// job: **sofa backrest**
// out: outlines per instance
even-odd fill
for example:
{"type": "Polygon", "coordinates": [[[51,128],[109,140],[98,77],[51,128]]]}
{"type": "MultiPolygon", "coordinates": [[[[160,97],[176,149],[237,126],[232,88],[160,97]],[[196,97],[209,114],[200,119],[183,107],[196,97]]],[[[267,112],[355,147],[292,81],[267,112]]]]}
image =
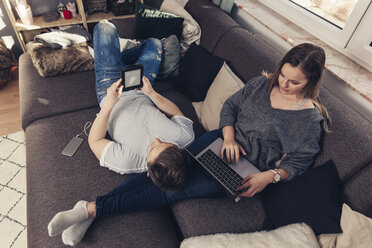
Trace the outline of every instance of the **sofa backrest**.
{"type": "Polygon", "coordinates": [[[215,6],[211,1],[207,0],[189,0],[185,6],[185,10],[186,10],[190,13],[201,28],[202,32],[200,44],[203,47],[211,54],[215,47],[219,42],[219,41],[224,35],[228,31],[239,26],[233,19],[220,9],[215,6]]]}
{"type": "Polygon", "coordinates": [[[372,161],[372,123],[364,118],[352,108],[327,89],[323,87],[320,94],[320,99],[322,103],[327,109],[331,118],[330,133],[325,133],[323,137],[321,151],[316,160],[315,166],[319,165],[330,159],[332,159],[337,167],[342,182],[345,182],[369,163],[372,161]]]}
{"type": "Polygon", "coordinates": [[[281,58],[281,54],[276,51],[258,37],[240,27],[236,27],[229,30],[224,34],[216,45],[213,51],[213,54],[226,60],[235,73],[245,82],[257,76],[261,75],[261,71],[274,72],[277,64],[281,58]]]}
{"type": "Polygon", "coordinates": [[[345,201],[352,209],[362,213],[366,215],[372,219],[372,179],[371,181],[372,175],[372,161],[369,164],[359,171],[344,184],[344,197],[345,201]]]}

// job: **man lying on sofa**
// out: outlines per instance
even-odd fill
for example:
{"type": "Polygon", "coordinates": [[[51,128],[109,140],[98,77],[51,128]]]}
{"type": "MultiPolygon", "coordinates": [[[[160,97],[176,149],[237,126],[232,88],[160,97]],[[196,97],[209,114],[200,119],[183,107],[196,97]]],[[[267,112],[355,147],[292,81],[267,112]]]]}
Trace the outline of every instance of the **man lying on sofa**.
{"type": "Polygon", "coordinates": [[[185,166],[182,148],[191,143],[194,138],[192,121],[184,116],[178,107],[172,102],[154,91],[151,85],[154,81],[161,64],[163,49],[161,40],[151,38],[144,41],[138,46],[120,52],[119,37],[115,26],[106,20],[97,24],[94,31],[94,50],[97,98],[101,109],[91,128],[88,140],[91,149],[99,160],[101,165],[121,174],[128,173],[136,173],[145,171],[149,168],[149,175],[155,184],[161,183],[160,187],[166,190],[174,191],[185,183],[185,166]],[[139,90],[122,91],[120,75],[120,69],[132,64],[143,64],[143,87],[139,90]],[[106,130],[111,135],[112,141],[105,138],[106,130]]]}

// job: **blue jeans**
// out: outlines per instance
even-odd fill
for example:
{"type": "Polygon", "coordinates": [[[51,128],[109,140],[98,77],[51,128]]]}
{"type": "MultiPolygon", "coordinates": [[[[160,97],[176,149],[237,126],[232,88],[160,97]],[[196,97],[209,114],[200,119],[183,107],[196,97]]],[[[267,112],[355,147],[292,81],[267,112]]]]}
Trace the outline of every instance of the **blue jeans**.
{"type": "MultiPolygon", "coordinates": [[[[146,172],[137,175],[123,182],[123,183],[107,194],[96,198],[96,216],[98,217],[112,214],[127,213],[150,210],[158,208],[180,200],[194,198],[203,198],[218,197],[223,195],[223,191],[220,186],[202,172],[201,169],[194,165],[190,165],[188,178],[190,178],[185,188],[177,192],[165,192],[158,188],[147,175],[146,172]]],[[[220,129],[206,133],[189,146],[188,149],[192,154],[196,155],[212,142],[219,137],[223,137],[220,129]]]]}
{"type": "Polygon", "coordinates": [[[132,64],[142,64],[144,68],[143,73],[149,80],[151,84],[153,84],[159,70],[163,54],[163,47],[160,40],[153,38],[147,39],[137,46],[120,52],[120,46],[119,37],[115,26],[111,23],[107,21],[101,21],[95,27],[93,36],[94,46],[95,69],[96,81],[96,93],[99,104],[106,95],[108,86],[109,87],[120,78],[120,69],[132,64]]]}

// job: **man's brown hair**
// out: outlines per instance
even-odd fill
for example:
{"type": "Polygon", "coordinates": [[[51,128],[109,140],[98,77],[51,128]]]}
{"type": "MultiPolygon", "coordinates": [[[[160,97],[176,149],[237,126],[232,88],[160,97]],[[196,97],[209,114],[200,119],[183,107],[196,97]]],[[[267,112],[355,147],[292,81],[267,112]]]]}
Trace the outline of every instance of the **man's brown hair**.
{"type": "Polygon", "coordinates": [[[165,191],[175,192],[181,189],[186,185],[187,175],[187,168],[185,156],[183,149],[175,145],[171,145],[162,152],[159,155],[154,161],[148,163],[148,167],[149,175],[152,180],[156,186],[165,191]]]}

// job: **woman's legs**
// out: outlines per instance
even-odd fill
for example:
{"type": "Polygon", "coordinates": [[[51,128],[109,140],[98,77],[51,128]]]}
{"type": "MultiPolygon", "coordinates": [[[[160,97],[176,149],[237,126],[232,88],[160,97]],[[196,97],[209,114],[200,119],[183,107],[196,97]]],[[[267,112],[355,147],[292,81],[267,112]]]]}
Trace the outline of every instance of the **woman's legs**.
{"type": "Polygon", "coordinates": [[[96,92],[99,104],[106,95],[108,86],[109,87],[120,78],[120,69],[126,65],[121,61],[120,52],[120,48],[119,37],[115,26],[111,23],[107,21],[100,21],[96,26],[94,30],[93,38],[94,48],[95,67],[96,83],[96,92]]]}
{"type": "Polygon", "coordinates": [[[146,211],[158,208],[180,200],[194,198],[215,197],[221,195],[220,187],[207,177],[197,168],[190,168],[190,180],[185,188],[177,192],[167,192],[163,191],[153,184],[152,180],[147,177],[146,173],[143,173],[134,177],[133,180],[138,183],[138,187],[126,191],[126,181],[115,189],[115,192],[111,192],[104,196],[98,196],[96,200],[96,216],[99,217],[107,215],[123,213],[128,213],[142,211],[146,211]]]}

